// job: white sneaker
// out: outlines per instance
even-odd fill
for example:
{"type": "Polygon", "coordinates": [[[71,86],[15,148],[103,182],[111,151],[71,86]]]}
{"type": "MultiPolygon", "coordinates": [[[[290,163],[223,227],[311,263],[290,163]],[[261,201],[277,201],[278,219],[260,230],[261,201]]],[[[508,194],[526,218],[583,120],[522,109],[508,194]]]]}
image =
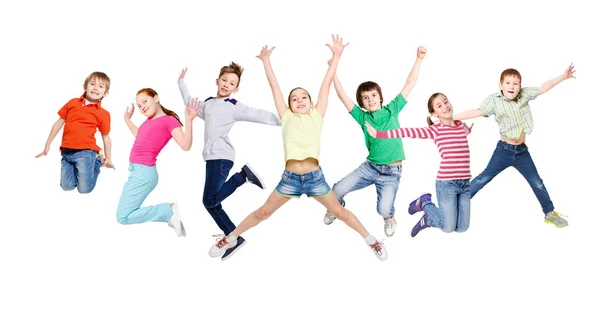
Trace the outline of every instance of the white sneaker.
{"type": "Polygon", "coordinates": [[[216,234],[218,235],[213,235],[213,237],[217,237],[219,238],[215,244],[213,245],[209,251],[209,255],[212,257],[218,257],[224,254],[226,250],[230,248],[235,246],[237,243],[237,238],[235,239],[231,242],[229,242],[228,237],[223,234],[216,234]]]}
{"type": "Polygon", "coordinates": [[[336,217],[328,210],[327,210],[323,220],[324,222],[324,224],[329,225],[335,221],[336,219],[336,217]]]}
{"type": "Polygon", "coordinates": [[[186,235],[185,227],[181,221],[178,209],[178,204],[175,202],[171,204],[171,209],[172,207],[173,214],[171,218],[168,223],[168,226],[174,229],[178,237],[185,237],[186,235]]]}
{"type": "Polygon", "coordinates": [[[387,251],[384,246],[383,242],[377,241],[373,244],[369,245],[369,246],[379,260],[384,261],[388,259],[387,251]]]}
{"type": "Polygon", "coordinates": [[[393,216],[392,218],[384,219],[384,229],[386,236],[390,237],[394,235],[396,228],[396,222],[393,216]]]}

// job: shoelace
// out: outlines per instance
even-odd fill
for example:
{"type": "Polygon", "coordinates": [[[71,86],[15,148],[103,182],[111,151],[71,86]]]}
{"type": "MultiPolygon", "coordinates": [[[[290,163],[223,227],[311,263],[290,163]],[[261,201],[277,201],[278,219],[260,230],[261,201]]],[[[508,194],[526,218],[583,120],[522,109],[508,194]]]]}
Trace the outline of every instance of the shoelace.
{"type": "Polygon", "coordinates": [[[212,236],[215,237],[220,238],[216,240],[217,244],[216,242],[217,249],[218,247],[219,249],[228,244],[227,237],[223,234],[216,234],[212,236]]]}
{"type": "Polygon", "coordinates": [[[382,242],[378,241],[377,240],[374,244],[368,245],[372,248],[371,249],[375,250],[376,253],[380,256],[382,256],[383,253],[382,248],[382,242]]]}
{"type": "Polygon", "coordinates": [[[385,226],[383,227],[387,228],[391,228],[394,224],[395,221],[392,219],[385,219],[385,226]]]}

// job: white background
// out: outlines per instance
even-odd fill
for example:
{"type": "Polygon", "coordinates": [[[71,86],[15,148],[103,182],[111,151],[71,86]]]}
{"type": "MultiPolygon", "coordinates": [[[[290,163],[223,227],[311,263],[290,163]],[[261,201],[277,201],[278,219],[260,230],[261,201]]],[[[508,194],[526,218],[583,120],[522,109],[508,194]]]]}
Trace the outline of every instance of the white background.
{"type": "MultiPolygon", "coordinates": [[[[3,122],[1,126],[2,225],[0,229],[0,313],[230,313],[243,311],[253,313],[361,312],[372,313],[424,312],[469,313],[541,312],[550,313],[597,313],[596,295],[599,290],[597,162],[591,148],[596,145],[598,52],[595,30],[599,28],[596,11],[582,1],[541,2],[515,1],[473,2],[455,1],[367,2],[335,1],[269,2],[259,1],[147,1],[138,3],[121,1],[17,1],[0,4],[1,51],[0,68],[3,122]],[[189,68],[186,80],[192,95],[204,98],[216,95],[214,82],[221,67],[234,60],[246,68],[236,98],[252,106],[276,112],[260,60],[254,58],[264,44],[275,45],[271,61],[285,96],[292,87],[303,86],[316,98],[331,53],[325,45],[336,32],[350,42],[339,64],[339,78],[352,99],[358,84],[369,79],[381,84],[384,101],[392,100],[404,84],[420,44],[428,48],[417,83],[399,117],[402,126],[425,127],[426,101],[433,92],[445,92],[457,112],[477,107],[488,94],[497,92],[500,72],[511,66],[521,71],[524,86],[536,86],[561,74],[573,61],[577,78],[564,82],[531,103],[536,125],[527,143],[557,210],[568,215],[570,225],[562,230],[544,223],[541,208],[525,180],[511,167],[496,178],[473,199],[471,229],[459,235],[428,228],[414,239],[408,234],[419,217],[406,214],[407,204],[424,191],[434,192],[439,156],[431,140],[404,140],[406,158],[396,203],[397,235],[385,241],[390,259],[380,263],[355,232],[338,221],[329,227],[322,224],[323,208],[311,199],[292,200],[268,220],[245,234],[248,244],[225,263],[206,254],[214,241],[211,235],[220,231],[201,204],[205,166],[202,156],[203,120],[195,120],[194,147],[186,153],[170,142],[158,157],[159,185],[145,203],[178,201],[189,237],[178,239],[166,224],[118,225],[115,215],[117,202],[127,177],[128,156],[134,139],[123,121],[123,111],[139,89],[150,86],[158,91],[164,105],[182,115],[184,111],[176,81],[183,66],[189,68]],[[94,191],[86,196],[60,189],[60,132],[46,157],[33,159],[40,153],[61,106],[81,94],[84,78],[94,70],[108,73],[112,87],[102,106],[111,112],[114,170],[103,168],[94,191]]],[[[229,134],[238,151],[234,171],[249,161],[267,183],[265,191],[246,184],[223,204],[236,224],[264,202],[279,180],[284,167],[280,128],[239,122],[229,134]]],[[[330,186],[360,165],[367,155],[361,131],[332,90],[322,136],[321,162],[330,186]]],[[[472,175],[480,174],[489,160],[499,136],[495,120],[479,118],[470,137],[472,175]]],[[[347,204],[374,236],[384,239],[383,222],[375,210],[376,196],[374,186],[348,195],[347,204]]],[[[138,125],[144,120],[137,111],[133,120],[138,125]]]]}

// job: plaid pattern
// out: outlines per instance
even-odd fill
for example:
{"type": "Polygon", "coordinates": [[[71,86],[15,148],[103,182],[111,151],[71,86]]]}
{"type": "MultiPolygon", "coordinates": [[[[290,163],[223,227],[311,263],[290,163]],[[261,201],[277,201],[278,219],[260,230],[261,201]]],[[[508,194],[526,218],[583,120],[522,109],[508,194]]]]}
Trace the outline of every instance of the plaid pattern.
{"type": "Polygon", "coordinates": [[[534,100],[539,94],[539,88],[524,87],[520,91],[518,96],[513,100],[509,100],[503,96],[501,92],[496,93],[489,96],[483,101],[479,107],[487,116],[495,115],[495,119],[499,126],[500,134],[510,139],[518,139],[522,131],[529,135],[532,132],[534,124],[529,104],[529,100],[534,100]]]}

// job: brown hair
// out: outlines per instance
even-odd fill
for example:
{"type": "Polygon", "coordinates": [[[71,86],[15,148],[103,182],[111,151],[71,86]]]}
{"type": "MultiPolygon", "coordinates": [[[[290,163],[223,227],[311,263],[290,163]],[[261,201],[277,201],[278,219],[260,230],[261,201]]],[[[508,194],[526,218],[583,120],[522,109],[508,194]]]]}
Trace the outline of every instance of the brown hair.
{"type": "Polygon", "coordinates": [[[297,88],[292,89],[289,94],[288,97],[288,108],[291,101],[292,92],[294,92],[296,90],[300,89],[304,91],[305,91],[309,98],[309,102],[310,100],[312,104],[312,100],[310,95],[304,88],[300,87],[295,87],[297,88]]]}
{"type": "MultiPolygon", "coordinates": [[[[440,93],[438,92],[431,95],[428,101],[427,107],[430,114],[434,112],[433,103],[434,99],[440,95],[445,96],[443,93],[440,93]]],[[[433,123],[432,119],[431,121],[431,116],[428,116],[427,118],[427,122],[430,127],[433,123]]]]}
{"type": "Polygon", "coordinates": [[[367,81],[362,83],[358,86],[356,93],[356,98],[357,102],[361,108],[365,108],[362,101],[362,96],[360,95],[364,92],[375,90],[377,91],[380,97],[381,103],[382,106],[383,102],[383,98],[380,86],[376,83],[371,81],[367,81]]]}
{"type": "MultiPolygon", "coordinates": [[[[183,126],[178,116],[175,112],[165,108],[159,101],[158,103],[163,111],[166,115],[174,117],[179,123],[179,124],[183,126]]],[[[157,92],[151,88],[144,88],[140,90],[139,90],[136,95],[142,94],[142,93],[152,97],[158,96],[157,92]]]]}
{"type": "Polygon", "coordinates": [[[234,62],[231,62],[230,65],[222,67],[219,74],[219,77],[226,73],[233,73],[237,75],[238,77],[237,87],[239,87],[239,86],[241,79],[242,74],[244,70],[240,65],[234,62]]]}
{"type": "MultiPolygon", "coordinates": [[[[95,79],[100,80],[102,80],[105,84],[106,88],[106,92],[108,92],[110,88],[110,79],[105,73],[96,71],[96,72],[91,73],[85,80],[83,86],[84,90],[86,90],[89,82],[95,79]]],[[[85,96],[85,92],[84,92],[83,96],[85,96]]]]}
{"type": "Polygon", "coordinates": [[[508,68],[501,73],[500,82],[502,83],[507,76],[513,76],[517,77],[521,82],[522,79],[520,73],[515,69],[511,68],[508,68]]]}

